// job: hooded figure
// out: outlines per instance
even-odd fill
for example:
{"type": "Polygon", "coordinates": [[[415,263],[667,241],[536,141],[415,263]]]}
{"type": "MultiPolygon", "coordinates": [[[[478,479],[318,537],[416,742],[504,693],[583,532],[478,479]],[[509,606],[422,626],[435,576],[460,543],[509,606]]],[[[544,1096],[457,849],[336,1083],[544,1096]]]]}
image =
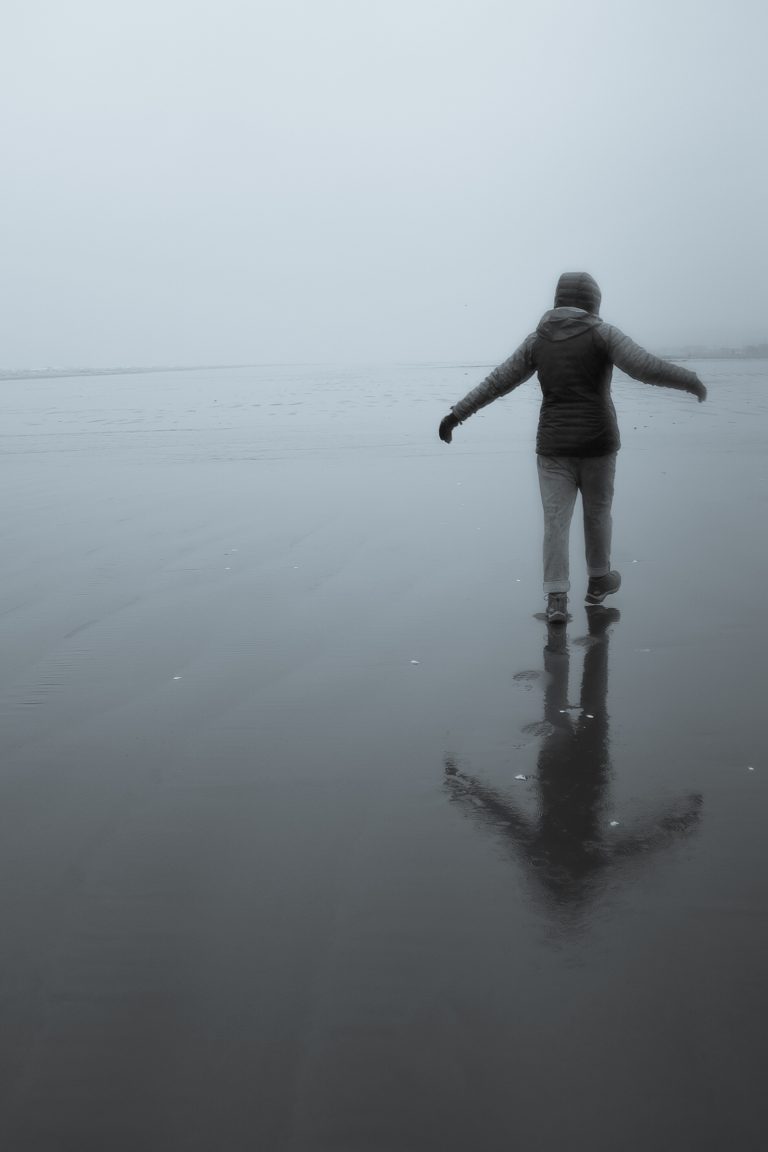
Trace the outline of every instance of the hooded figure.
{"type": "Polygon", "coordinates": [[[692,393],[702,402],[707,391],[695,373],[651,355],[599,316],[601,293],[597,282],[586,272],[561,274],[557,284],[553,308],[544,314],[537,327],[502,365],[457,403],[440,424],[440,438],[450,444],[453,430],[472,414],[508,393],[537,372],[542,396],[536,443],[537,460],[544,516],[544,591],[548,598],[547,618],[554,623],[567,620],[567,593],[570,589],[568,539],[577,492],[581,492],[584,509],[585,544],[589,579],[586,602],[595,605],[620,588],[621,576],[610,567],[611,511],[616,455],[620,447],[619,429],[610,390],[613,365],[635,379],[692,393]]]}

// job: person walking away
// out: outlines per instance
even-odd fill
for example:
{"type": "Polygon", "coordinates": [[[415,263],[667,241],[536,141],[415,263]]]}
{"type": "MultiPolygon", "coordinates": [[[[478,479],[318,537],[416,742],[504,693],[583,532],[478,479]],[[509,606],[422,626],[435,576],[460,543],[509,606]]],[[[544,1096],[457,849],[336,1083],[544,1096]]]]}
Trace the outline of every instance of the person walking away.
{"type": "Polygon", "coordinates": [[[621,575],[611,568],[612,503],[617,452],[620,447],[619,428],[610,389],[614,365],[634,379],[691,393],[701,402],[707,397],[706,387],[695,373],[650,354],[600,317],[601,290],[591,274],[581,272],[561,274],[557,284],[553,308],[544,314],[537,327],[506,361],[450,409],[439,425],[439,438],[450,445],[454,429],[481,408],[509,393],[537,372],[542,394],[536,442],[537,465],[544,519],[543,563],[547,621],[558,624],[567,620],[567,595],[569,591],[569,532],[577,494],[581,492],[588,581],[586,604],[599,604],[620,588],[621,575]]]}

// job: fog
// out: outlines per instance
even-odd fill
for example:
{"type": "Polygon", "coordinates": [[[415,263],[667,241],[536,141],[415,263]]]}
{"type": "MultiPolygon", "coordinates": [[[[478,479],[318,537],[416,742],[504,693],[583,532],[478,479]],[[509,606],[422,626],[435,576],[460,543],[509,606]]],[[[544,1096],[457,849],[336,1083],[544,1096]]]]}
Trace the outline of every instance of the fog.
{"type": "Polygon", "coordinates": [[[548,305],[560,271],[585,268],[601,282],[604,316],[653,349],[767,340],[768,174],[766,139],[768,8],[759,0],[699,3],[694,0],[517,2],[510,0],[125,0],[5,0],[0,74],[3,144],[0,366],[288,362],[497,361],[522,339],[548,305]]]}

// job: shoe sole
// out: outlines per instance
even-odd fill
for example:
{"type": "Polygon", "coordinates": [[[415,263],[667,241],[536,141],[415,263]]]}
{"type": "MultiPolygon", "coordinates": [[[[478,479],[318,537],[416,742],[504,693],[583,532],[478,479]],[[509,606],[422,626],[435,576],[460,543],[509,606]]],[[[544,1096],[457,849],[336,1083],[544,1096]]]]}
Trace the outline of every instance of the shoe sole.
{"type": "Polygon", "coordinates": [[[585,603],[589,605],[599,605],[610,595],[615,594],[620,589],[621,585],[620,582],[616,587],[599,594],[587,593],[585,597],[585,603]]]}

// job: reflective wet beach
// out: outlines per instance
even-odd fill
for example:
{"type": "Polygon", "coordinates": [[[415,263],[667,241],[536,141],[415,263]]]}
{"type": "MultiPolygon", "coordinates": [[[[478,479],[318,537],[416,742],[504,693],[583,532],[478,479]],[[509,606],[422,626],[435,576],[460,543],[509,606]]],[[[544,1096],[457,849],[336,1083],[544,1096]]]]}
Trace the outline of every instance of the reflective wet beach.
{"type": "Polygon", "coordinates": [[[624,446],[618,461],[614,558],[625,584],[604,610],[585,611],[578,517],[574,518],[572,618],[565,629],[546,629],[539,583],[539,513],[532,440],[537,405],[533,383],[459,430],[450,449],[436,442],[436,419],[483,371],[469,368],[290,369],[4,384],[0,700],[1,1132],[7,1148],[445,1149],[482,1148],[761,1148],[766,949],[764,592],[768,576],[765,364],[721,362],[697,366],[711,393],[708,404],[626,381],[615,388],[624,446]]]}

